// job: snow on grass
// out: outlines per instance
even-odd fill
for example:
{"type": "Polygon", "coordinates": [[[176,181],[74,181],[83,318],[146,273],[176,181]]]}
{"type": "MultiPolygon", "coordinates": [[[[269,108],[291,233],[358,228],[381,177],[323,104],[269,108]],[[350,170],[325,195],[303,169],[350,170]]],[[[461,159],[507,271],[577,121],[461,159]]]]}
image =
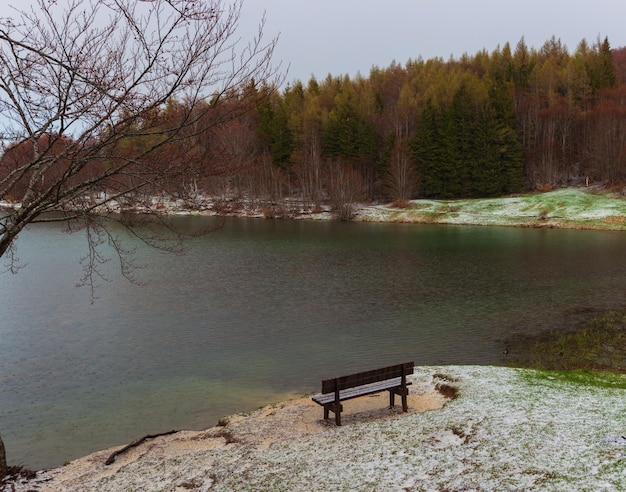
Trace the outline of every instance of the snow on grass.
{"type": "MultiPolygon", "coordinates": [[[[626,230],[626,199],[608,193],[596,188],[567,188],[549,192],[487,199],[447,200],[411,200],[407,208],[396,208],[391,205],[355,205],[355,220],[377,222],[431,223],[469,225],[500,225],[534,227],[558,227],[626,230]]],[[[251,207],[250,203],[228,202],[224,205],[217,206],[218,200],[199,196],[192,208],[183,200],[171,201],[155,198],[152,204],[170,214],[188,214],[260,217],[287,217],[296,219],[329,220],[337,217],[328,206],[315,211],[305,210],[288,201],[277,207],[251,207]]],[[[19,208],[19,204],[0,201],[0,209],[19,208]]],[[[107,212],[118,211],[124,208],[112,201],[107,207],[107,212]]]]}
{"type": "Polygon", "coordinates": [[[372,220],[402,222],[416,222],[458,224],[538,226],[620,229],[626,229],[626,199],[584,188],[567,188],[544,193],[486,199],[454,200],[412,200],[408,208],[400,209],[387,206],[364,207],[359,214],[359,220],[372,220]]]}
{"type": "Polygon", "coordinates": [[[84,477],[77,481],[61,483],[52,476],[62,471],[44,472],[40,480],[52,478],[42,490],[87,491],[164,491],[179,490],[218,491],[265,490],[298,491],[351,490],[386,491],[468,490],[485,491],[520,490],[554,491],[573,490],[624,490],[626,479],[626,421],[626,378],[621,375],[584,374],[576,379],[566,374],[498,367],[463,366],[417,367],[411,392],[427,392],[442,383],[458,387],[458,397],[439,409],[398,415],[394,418],[353,418],[341,427],[318,423],[318,432],[306,433],[296,431],[303,415],[302,405],[281,410],[279,405],[261,409],[244,418],[233,419],[223,427],[175,438],[192,442],[221,438],[218,444],[181,452],[164,452],[174,441],[144,449],[136,459],[124,463],[123,457],[115,470],[103,471],[102,456],[83,462],[101,472],[83,471],[84,477]]]}
{"type": "MultiPolygon", "coordinates": [[[[290,443],[299,462],[292,470],[306,470],[313,461],[319,483],[315,489],[398,490],[459,489],[492,490],[601,490],[604,486],[613,490],[626,480],[626,468],[623,462],[626,449],[600,443],[607,435],[626,432],[624,390],[611,390],[553,382],[533,377],[533,372],[499,368],[467,367],[463,368],[422,368],[418,377],[423,378],[434,372],[445,374],[458,381],[460,396],[442,409],[393,421],[373,422],[354,428],[345,428],[331,434],[311,437],[307,441],[290,443]]],[[[286,484],[291,491],[302,485],[300,474],[295,471],[286,484]]],[[[280,462],[283,450],[276,448],[268,455],[280,462]]]]}

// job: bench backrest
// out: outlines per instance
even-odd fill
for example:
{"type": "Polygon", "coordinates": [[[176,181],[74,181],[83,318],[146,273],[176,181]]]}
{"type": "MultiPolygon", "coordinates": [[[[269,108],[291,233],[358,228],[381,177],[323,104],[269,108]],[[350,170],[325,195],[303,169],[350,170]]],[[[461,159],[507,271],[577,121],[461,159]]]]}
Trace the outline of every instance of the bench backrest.
{"type": "Polygon", "coordinates": [[[376,382],[408,375],[414,373],[414,361],[405,363],[354,374],[326,380],[322,380],[322,393],[331,393],[342,390],[376,382]]]}

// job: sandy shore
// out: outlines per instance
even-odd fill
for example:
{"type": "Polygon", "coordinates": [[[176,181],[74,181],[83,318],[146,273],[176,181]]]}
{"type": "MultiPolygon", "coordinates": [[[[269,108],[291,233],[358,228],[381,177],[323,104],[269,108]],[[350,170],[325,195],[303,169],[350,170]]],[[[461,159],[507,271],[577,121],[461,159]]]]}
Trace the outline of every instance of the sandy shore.
{"type": "Polygon", "coordinates": [[[36,491],[42,492],[120,490],[166,490],[171,491],[210,490],[220,467],[207,460],[202,480],[197,478],[204,456],[211,454],[220,457],[231,456],[229,449],[235,446],[248,452],[261,452],[275,445],[301,440],[314,434],[329,433],[350,429],[367,422],[406,418],[414,414],[442,408],[449,398],[435,388],[435,383],[414,381],[408,398],[409,412],[403,413],[400,404],[393,409],[388,407],[388,396],[386,392],[350,400],[345,402],[341,429],[336,427],[333,418],[323,421],[323,409],[308,397],[304,397],[266,406],[250,414],[238,414],[221,419],[221,425],[202,431],[183,431],[149,440],[117,456],[111,465],[104,464],[111,455],[123,446],[100,451],[71,462],[65,466],[39,472],[34,480],[15,483],[15,492],[36,491]],[[151,483],[144,483],[144,477],[150,477],[151,483]]]}

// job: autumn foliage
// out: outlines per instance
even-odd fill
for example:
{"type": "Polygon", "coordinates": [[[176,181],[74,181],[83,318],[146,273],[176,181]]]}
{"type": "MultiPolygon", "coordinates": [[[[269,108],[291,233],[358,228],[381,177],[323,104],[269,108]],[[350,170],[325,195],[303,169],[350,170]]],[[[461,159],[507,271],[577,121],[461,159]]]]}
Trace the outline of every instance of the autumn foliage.
{"type": "MultiPolygon", "coordinates": [[[[226,202],[259,202],[268,210],[273,206],[297,203],[312,208],[330,202],[342,217],[349,218],[352,203],[365,200],[396,200],[400,203],[416,197],[446,198],[495,196],[522,191],[592,183],[618,183],[626,179],[626,49],[612,50],[606,38],[590,46],[584,39],[572,53],[554,37],[538,49],[528,48],[522,38],[513,49],[508,45],[455,59],[409,60],[403,67],[395,63],[384,69],[373,67],[368,77],[333,77],[294,82],[282,90],[252,81],[228,94],[220,103],[188,108],[184,100],[173,100],[134,121],[135,133],[124,127],[121,139],[72,180],[89,179],[91,170],[125,156],[138,162],[129,164],[126,183],[116,177],[100,185],[113,193],[132,188],[136,176],[151,177],[142,183],[142,192],[154,195],[174,193],[191,201],[203,194],[226,202]],[[182,119],[194,119],[194,125],[181,125],[182,119]]],[[[34,144],[48,154],[81,152],[67,136],[48,135],[7,148],[0,163],[2,174],[12,173],[22,160],[31,158],[34,144]]],[[[42,178],[58,179],[66,170],[62,158],[42,178]]],[[[29,177],[24,175],[4,198],[19,197],[29,177]]]]}

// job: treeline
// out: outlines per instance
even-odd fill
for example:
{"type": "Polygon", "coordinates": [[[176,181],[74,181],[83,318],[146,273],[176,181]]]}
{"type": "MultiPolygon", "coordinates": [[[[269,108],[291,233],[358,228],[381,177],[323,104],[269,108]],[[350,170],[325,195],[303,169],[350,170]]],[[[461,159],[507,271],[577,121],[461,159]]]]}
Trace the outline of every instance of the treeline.
{"type": "MultiPolygon", "coordinates": [[[[296,81],[283,90],[251,82],[238,92],[218,96],[204,107],[186,108],[184,101],[173,101],[159,112],[144,116],[134,135],[127,129],[117,148],[120,153],[126,148],[154,148],[150,128],[161,128],[178,119],[197,116],[195,125],[154,155],[154,165],[174,169],[176,161],[194,162],[194,173],[178,177],[177,186],[190,195],[204,194],[224,198],[225,202],[256,201],[279,204],[295,198],[311,208],[330,201],[345,217],[351,213],[351,204],[363,200],[393,200],[401,202],[418,197],[447,198],[493,196],[587,182],[617,183],[626,177],[626,49],[613,50],[606,38],[590,45],[583,39],[572,53],[554,36],[538,49],[528,47],[522,38],[513,49],[508,43],[491,52],[484,51],[454,59],[409,60],[404,66],[394,63],[386,68],[373,68],[367,77],[328,77],[323,80],[296,81]]],[[[99,165],[107,166],[105,155],[99,165]]]]}
{"type": "MultiPolygon", "coordinates": [[[[298,82],[275,98],[256,128],[265,137],[266,149],[275,164],[303,178],[318,174],[319,167],[338,182],[344,173],[350,173],[355,188],[361,188],[367,197],[404,200],[418,196],[442,198],[492,196],[532,189],[578,183],[581,179],[614,183],[626,177],[626,157],[625,88],[620,77],[626,52],[613,52],[607,38],[590,46],[583,40],[572,55],[557,38],[552,38],[538,50],[529,48],[522,38],[513,51],[508,44],[490,53],[485,51],[448,61],[438,59],[409,61],[404,67],[394,64],[385,69],[373,68],[367,78],[327,78],[321,82],[311,79],[306,86],[298,82]]],[[[320,183],[303,179],[298,182],[311,195],[320,183]]],[[[321,188],[333,194],[336,187],[331,180],[321,188]]]]}

